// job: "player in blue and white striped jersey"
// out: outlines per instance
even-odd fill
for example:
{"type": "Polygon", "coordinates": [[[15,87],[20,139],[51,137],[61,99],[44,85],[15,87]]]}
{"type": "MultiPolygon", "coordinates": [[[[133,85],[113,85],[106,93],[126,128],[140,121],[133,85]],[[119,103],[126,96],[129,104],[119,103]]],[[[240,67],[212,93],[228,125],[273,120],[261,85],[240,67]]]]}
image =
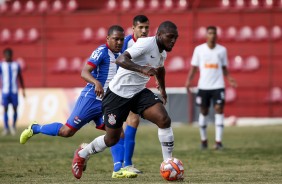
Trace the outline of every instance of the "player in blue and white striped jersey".
{"type": "Polygon", "coordinates": [[[124,40],[124,29],[118,25],[114,25],[109,28],[108,33],[107,40],[106,44],[100,46],[95,50],[94,50],[83,69],[82,68],[81,76],[87,83],[77,100],[76,104],[70,116],[65,125],[59,122],[55,122],[50,124],[40,125],[33,121],[30,126],[22,132],[20,139],[20,144],[25,144],[29,138],[39,133],[51,136],[71,137],[82,127],[88,123],[93,120],[95,123],[97,129],[104,129],[104,124],[102,118],[102,107],[101,99],[102,99],[110,81],[116,73],[118,67],[115,63],[116,58],[120,55],[124,40]]]}
{"type": "Polygon", "coordinates": [[[16,123],[17,119],[18,95],[18,84],[17,82],[19,81],[22,88],[23,95],[25,98],[25,90],[23,78],[21,73],[21,69],[19,63],[13,61],[13,53],[12,49],[8,48],[6,48],[3,52],[3,53],[5,60],[0,65],[0,70],[2,86],[2,104],[4,108],[4,131],[3,129],[2,135],[7,135],[10,133],[15,136],[16,123]],[[9,128],[8,109],[8,104],[12,104],[14,112],[13,119],[13,125],[9,128]]]}

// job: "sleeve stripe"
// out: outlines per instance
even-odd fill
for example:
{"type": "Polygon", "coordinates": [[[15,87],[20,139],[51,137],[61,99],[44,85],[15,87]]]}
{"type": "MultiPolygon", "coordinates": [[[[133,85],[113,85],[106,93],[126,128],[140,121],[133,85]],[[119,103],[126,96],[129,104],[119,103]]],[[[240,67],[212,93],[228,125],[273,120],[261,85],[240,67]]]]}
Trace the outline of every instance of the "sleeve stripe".
{"type": "Polygon", "coordinates": [[[94,68],[96,68],[96,65],[95,64],[88,61],[87,64],[93,67],[94,68]]]}

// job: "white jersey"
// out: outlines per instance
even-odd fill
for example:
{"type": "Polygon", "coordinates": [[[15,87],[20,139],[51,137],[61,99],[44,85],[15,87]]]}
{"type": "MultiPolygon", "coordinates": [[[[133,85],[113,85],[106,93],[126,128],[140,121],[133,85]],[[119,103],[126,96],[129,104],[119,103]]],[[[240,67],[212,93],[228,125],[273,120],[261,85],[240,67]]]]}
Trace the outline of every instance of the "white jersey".
{"type": "MultiPolygon", "coordinates": [[[[160,53],[157,45],[155,37],[149,37],[145,38],[139,38],[135,44],[131,47],[126,50],[131,56],[133,62],[139,65],[144,66],[148,66],[156,68],[164,66],[164,62],[166,58],[166,50],[160,53]]],[[[125,69],[120,67],[117,72],[117,73],[109,84],[110,90],[116,94],[124,98],[130,98],[145,88],[146,85],[150,78],[150,77],[146,76],[141,73],[125,69]]]]}
{"type": "Polygon", "coordinates": [[[194,51],[191,63],[192,67],[193,66],[199,67],[200,73],[200,78],[198,82],[198,87],[199,89],[208,90],[224,88],[225,87],[222,67],[227,65],[228,64],[227,57],[227,51],[225,47],[218,44],[216,44],[215,48],[211,49],[208,47],[207,42],[196,47],[194,51]]]}

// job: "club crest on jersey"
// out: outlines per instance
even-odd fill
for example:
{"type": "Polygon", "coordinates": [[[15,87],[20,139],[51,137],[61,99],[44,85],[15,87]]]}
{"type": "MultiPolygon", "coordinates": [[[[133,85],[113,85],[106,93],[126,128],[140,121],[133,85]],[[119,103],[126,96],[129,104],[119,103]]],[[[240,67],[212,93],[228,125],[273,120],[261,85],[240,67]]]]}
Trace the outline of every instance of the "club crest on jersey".
{"type": "Polygon", "coordinates": [[[74,123],[79,124],[81,121],[77,115],[74,119],[74,123]]]}
{"type": "Polygon", "coordinates": [[[116,116],[117,115],[111,114],[108,115],[108,120],[109,124],[113,125],[116,124],[116,118],[115,120],[116,116]]]}

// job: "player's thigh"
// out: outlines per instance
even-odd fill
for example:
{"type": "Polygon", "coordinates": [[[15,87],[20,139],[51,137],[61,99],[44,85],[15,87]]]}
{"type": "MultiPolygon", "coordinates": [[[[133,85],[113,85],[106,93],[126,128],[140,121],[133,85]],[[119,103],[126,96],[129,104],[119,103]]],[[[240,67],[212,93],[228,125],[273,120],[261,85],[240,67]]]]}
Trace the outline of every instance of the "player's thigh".
{"type": "Polygon", "coordinates": [[[156,124],[160,127],[170,126],[170,119],[166,110],[158,96],[148,89],[143,89],[139,94],[134,97],[134,105],[132,109],[133,113],[138,113],[141,117],[150,121],[156,124]]]}
{"type": "Polygon", "coordinates": [[[93,98],[79,97],[73,110],[70,116],[67,121],[67,126],[77,130],[84,126],[84,125],[88,123],[96,117],[102,115],[102,105],[101,101],[97,100],[93,98]]]}
{"type": "Polygon", "coordinates": [[[2,94],[2,105],[3,105],[5,109],[7,109],[10,102],[11,102],[10,97],[10,95],[8,94],[2,94]]]}
{"type": "Polygon", "coordinates": [[[110,91],[110,89],[108,89],[104,97],[102,102],[104,123],[105,123],[106,127],[114,129],[118,129],[122,127],[123,123],[124,122],[125,122],[128,115],[130,111],[131,101],[131,99],[121,97],[110,91]]]}
{"type": "Polygon", "coordinates": [[[224,109],[225,101],[225,92],[224,88],[220,89],[217,89],[213,91],[212,98],[213,103],[216,113],[222,113],[224,109]]]}
{"type": "Polygon", "coordinates": [[[18,105],[18,94],[17,93],[15,94],[11,94],[10,99],[13,106],[13,107],[17,107],[18,105]]]}
{"type": "Polygon", "coordinates": [[[211,90],[202,90],[200,89],[197,94],[196,97],[196,104],[200,107],[201,111],[201,113],[205,115],[208,114],[208,110],[210,106],[211,99],[212,97],[211,90]]]}
{"type": "Polygon", "coordinates": [[[134,113],[131,111],[130,112],[126,120],[126,124],[132,127],[137,128],[139,124],[140,120],[139,119],[139,115],[134,113]]]}
{"type": "Polygon", "coordinates": [[[143,118],[148,120],[155,124],[160,128],[167,128],[171,126],[171,120],[165,108],[162,103],[158,102],[160,103],[153,104],[155,105],[149,107],[143,111],[143,118]]]}

